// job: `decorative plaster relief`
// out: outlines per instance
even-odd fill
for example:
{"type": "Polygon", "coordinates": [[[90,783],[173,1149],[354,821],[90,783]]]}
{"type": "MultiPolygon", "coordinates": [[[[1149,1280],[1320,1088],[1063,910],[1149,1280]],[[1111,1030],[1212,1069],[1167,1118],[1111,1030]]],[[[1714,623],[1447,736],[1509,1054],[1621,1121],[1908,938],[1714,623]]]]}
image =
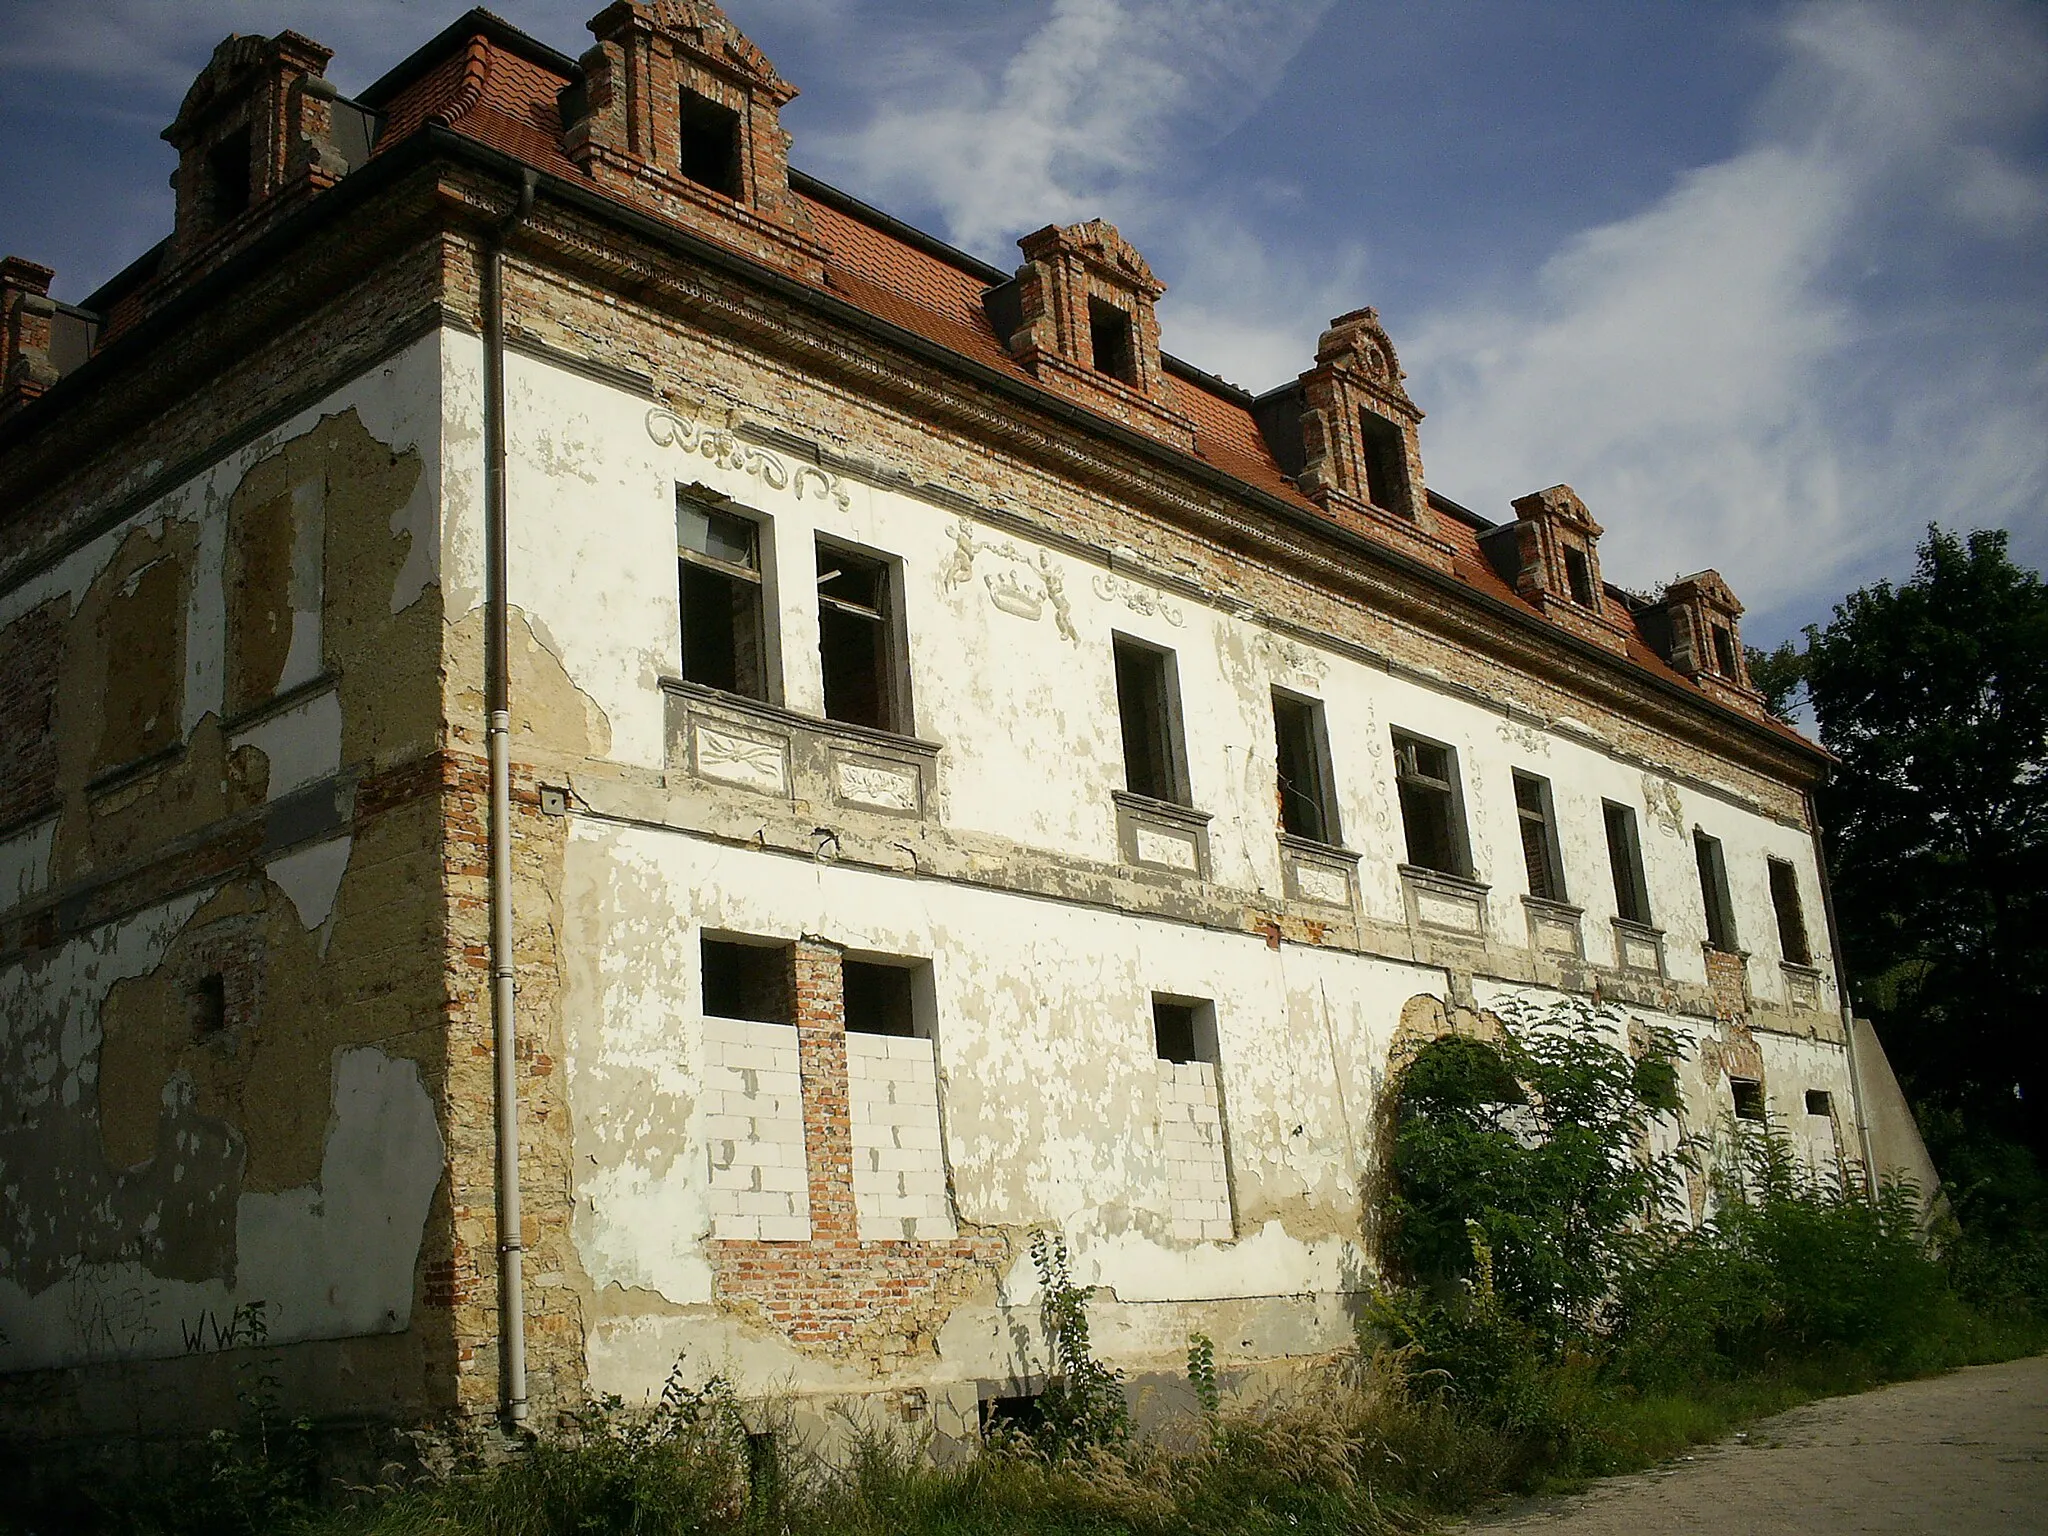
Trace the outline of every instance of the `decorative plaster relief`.
{"type": "Polygon", "coordinates": [[[1326,678],[1329,664],[1326,657],[1296,641],[1264,632],[1258,637],[1257,644],[1272,671],[1277,674],[1288,674],[1319,688],[1326,678]]]}
{"type": "Polygon", "coordinates": [[[944,530],[955,548],[940,570],[941,592],[948,595],[973,581],[977,555],[988,554],[1010,563],[1009,567],[983,574],[983,584],[990,604],[1000,611],[1028,621],[1037,621],[1050,606],[1056,628],[1062,637],[1078,645],[1080,638],[1071,620],[1071,604],[1065,593],[1065,574],[1043,550],[1033,557],[1011,541],[978,540],[964,517],[944,530]]]}
{"type": "Polygon", "coordinates": [[[1295,861],[1294,868],[1298,896],[1305,900],[1333,906],[1349,907],[1351,903],[1349,878],[1344,871],[1305,861],[1295,861]]]}
{"type": "Polygon", "coordinates": [[[1097,573],[1091,584],[1097,596],[1105,601],[1118,601],[1132,612],[1145,616],[1159,616],[1175,627],[1183,627],[1184,613],[1162,595],[1112,573],[1097,573]]]}
{"type": "Polygon", "coordinates": [[[1811,968],[1782,963],[1781,972],[1785,981],[1785,992],[1789,1008],[1798,1011],[1818,1011],[1821,1005],[1821,989],[1819,972],[1811,968]]]}
{"type": "Polygon", "coordinates": [[[1640,776],[1648,819],[1669,836],[1680,837],[1683,831],[1683,807],[1677,788],[1669,782],[1649,773],[1640,776]]]}
{"type": "Polygon", "coordinates": [[[1134,830],[1134,841],[1137,857],[1140,861],[1192,872],[1198,871],[1199,863],[1195,842],[1192,838],[1140,823],[1134,830]]]}
{"type": "Polygon", "coordinates": [[[837,756],[834,764],[836,793],[840,799],[881,809],[915,814],[919,809],[919,778],[913,768],[837,756]]]}
{"type": "Polygon", "coordinates": [[[692,722],[692,756],[698,776],[787,798],[790,793],[786,741],[752,738],[696,720],[692,722]]]}
{"type": "Polygon", "coordinates": [[[1661,938],[1655,931],[1640,929],[1616,921],[1617,962],[1622,969],[1661,975],[1663,970],[1661,938]]]}
{"type": "Polygon", "coordinates": [[[681,417],[663,407],[650,408],[646,418],[647,433],[658,446],[675,447],[702,455],[722,467],[747,473],[774,490],[790,489],[800,501],[808,485],[815,485],[818,495],[845,510],[851,501],[837,476],[814,465],[798,463],[793,468],[774,452],[744,442],[731,431],[681,417]]]}

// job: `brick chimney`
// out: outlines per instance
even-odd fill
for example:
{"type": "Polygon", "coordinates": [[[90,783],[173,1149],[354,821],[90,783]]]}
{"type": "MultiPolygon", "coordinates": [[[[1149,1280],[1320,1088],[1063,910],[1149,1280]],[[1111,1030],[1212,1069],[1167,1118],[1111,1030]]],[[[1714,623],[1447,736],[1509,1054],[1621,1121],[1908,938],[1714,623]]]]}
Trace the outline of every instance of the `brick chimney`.
{"type": "Polygon", "coordinates": [[[1018,241],[1025,260],[1015,278],[985,295],[985,305],[998,334],[1018,360],[1043,382],[1083,398],[1091,407],[1191,452],[1194,440],[1194,421],[1173,408],[1162,364],[1155,307],[1165,288],[1136,249],[1108,222],[1098,219],[1070,226],[1049,225],[1018,241]]]}
{"type": "Polygon", "coordinates": [[[1550,619],[1614,651],[1625,654],[1629,629],[1623,609],[1605,594],[1597,545],[1603,530],[1570,486],[1561,484],[1515,499],[1513,580],[1518,594],[1550,619]]]}
{"type": "Polygon", "coordinates": [[[15,412],[45,392],[59,377],[50,355],[55,304],[48,296],[54,270],[12,255],[0,261],[0,419],[15,412]]]}
{"type": "Polygon", "coordinates": [[[1253,410],[1283,469],[1337,521],[1381,539],[1444,571],[1452,570],[1452,547],[1439,536],[1426,489],[1417,431],[1424,414],[1407,395],[1397,354],[1374,309],[1367,307],[1335,318],[1319,339],[1315,365],[1291,385],[1260,398],[1253,410]]]}
{"type": "Polygon", "coordinates": [[[295,32],[285,31],[272,38],[232,35],[220,43],[186,95],[176,118],[162,135],[180,154],[172,185],[176,193],[176,214],[166,273],[175,273],[201,254],[220,256],[264,226],[279,206],[331,185],[348,169],[332,138],[335,89],[322,75],[333,51],[295,32]]]}
{"type": "Polygon", "coordinates": [[[805,205],[788,187],[789,135],[780,127],[779,112],[798,92],[710,0],[617,0],[587,23],[598,42],[580,60],[583,78],[561,95],[565,152],[601,186],[631,200],[647,203],[689,227],[816,280],[822,277],[824,255],[805,205]]]}
{"type": "Polygon", "coordinates": [[[1751,684],[1738,626],[1743,607],[1717,571],[1707,570],[1674,581],[1666,590],[1649,626],[1669,663],[1722,702],[1751,710],[1760,705],[1762,696],[1751,684]]]}

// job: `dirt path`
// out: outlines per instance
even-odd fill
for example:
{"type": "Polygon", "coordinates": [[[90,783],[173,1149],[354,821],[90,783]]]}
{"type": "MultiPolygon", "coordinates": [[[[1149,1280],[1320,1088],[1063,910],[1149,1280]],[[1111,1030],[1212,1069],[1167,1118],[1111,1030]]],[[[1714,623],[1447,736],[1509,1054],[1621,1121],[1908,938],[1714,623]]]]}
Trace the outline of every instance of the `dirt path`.
{"type": "Polygon", "coordinates": [[[1696,1532],[1725,1536],[1842,1536],[1848,1533],[1969,1533],[1973,1536],[2037,1536],[2048,1531],[2048,1357],[2038,1357],[1807,1405],[1752,1426],[1744,1440],[1723,1442],[1671,1466],[1602,1483],[1584,1494],[1532,1502],[1463,1528],[1474,1533],[1525,1532],[1556,1536],[1676,1536],[1696,1532]]]}

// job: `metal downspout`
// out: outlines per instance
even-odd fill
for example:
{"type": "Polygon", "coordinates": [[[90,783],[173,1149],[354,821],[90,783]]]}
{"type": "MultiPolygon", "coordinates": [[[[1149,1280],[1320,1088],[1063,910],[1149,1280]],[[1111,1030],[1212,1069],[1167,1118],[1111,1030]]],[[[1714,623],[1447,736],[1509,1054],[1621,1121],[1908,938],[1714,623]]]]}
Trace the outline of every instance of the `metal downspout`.
{"type": "Polygon", "coordinates": [[[1871,1137],[1861,1065],[1855,1038],[1855,1021],[1845,973],[1845,960],[1833,900],[1826,855],[1813,794],[1805,790],[1803,797],[1816,855],[1816,864],[1843,1022],[1858,1133],[1868,1194],[1875,1198],[1879,1190],[1879,1177],[1871,1137]]]}
{"type": "Polygon", "coordinates": [[[537,177],[531,169],[525,171],[515,212],[491,232],[484,249],[482,284],[485,339],[486,596],[485,683],[490,796],[488,820],[491,1003],[495,1086],[496,1184],[499,1272],[501,1407],[509,1421],[522,1424],[528,1413],[523,1292],[523,1258],[517,1089],[509,770],[509,622],[504,369],[503,244],[532,213],[537,177]]]}

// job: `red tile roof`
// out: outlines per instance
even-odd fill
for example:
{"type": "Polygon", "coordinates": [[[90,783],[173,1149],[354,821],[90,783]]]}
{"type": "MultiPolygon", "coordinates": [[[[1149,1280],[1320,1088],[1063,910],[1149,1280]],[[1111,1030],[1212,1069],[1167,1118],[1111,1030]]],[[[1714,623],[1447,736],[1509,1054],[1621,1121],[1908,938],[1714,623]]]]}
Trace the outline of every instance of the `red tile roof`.
{"type": "MultiPolygon", "coordinates": [[[[989,279],[968,257],[954,261],[857,216],[838,202],[800,194],[826,252],[825,286],[863,311],[975,362],[1026,381],[1032,378],[996,335],[982,303],[989,279]]],[[[588,184],[589,180],[563,150],[558,96],[571,79],[548,64],[480,32],[389,94],[376,151],[383,153],[434,120],[552,176],[588,184]]],[[[1243,397],[1170,372],[1166,378],[1167,404],[1195,422],[1195,452],[1213,467],[1264,493],[1319,516],[1323,511],[1282,471],[1243,397]]],[[[1478,545],[1479,530],[1459,516],[1439,514],[1438,535],[1454,547],[1454,575],[1470,589],[1539,618],[1540,613],[1501,578],[1478,545]]],[[[1627,646],[1630,661],[1662,680],[1692,686],[1635,633],[1627,646]]],[[[1759,714],[1759,721],[1808,751],[1813,745],[1792,729],[1759,714]]],[[[636,210],[659,218],[651,207],[636,210]]]]}

